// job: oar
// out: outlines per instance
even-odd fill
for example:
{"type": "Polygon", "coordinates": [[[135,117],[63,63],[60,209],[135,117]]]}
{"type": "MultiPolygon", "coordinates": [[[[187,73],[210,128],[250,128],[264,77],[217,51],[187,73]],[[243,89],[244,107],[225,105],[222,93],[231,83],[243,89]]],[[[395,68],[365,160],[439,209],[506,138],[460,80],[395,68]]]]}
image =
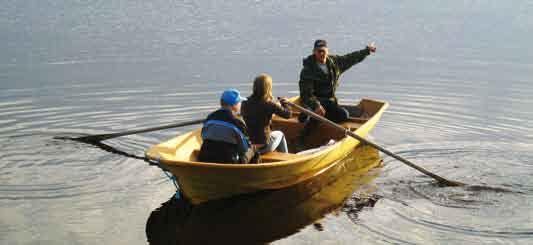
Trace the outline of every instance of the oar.
{"type": "Polygon", "coordinates": [[[297,109],[321,122],[331,126],[358,140],[373,147],[386,154],[417,170],[437,180],[439,184],[447,186],[463,186],[466,184],[456,181],[448,180],[421,167],[402,157],[380,146],[375,143],[360,136],[345,128],[340,125],[333,122],[311,111],[302,107],[291,102],[287,101],[288,104],[297,109]]]}
{"type": "MultiPolygon", "coordinates": [[[[99,142],[113,138],[129,135],[142,133],[160,130],[180,127],[192,125],[202,123],[205,119],[199,119],[195,120],[189,121],[173,124],[165,125],[157,127],[133,130],[115,133],[104,134],[92,135],[85,136],[73,138],[67,138],[73,140],[94,144],[99,142]]],[[[64,139],[66,138],[61,138],[64,139]]]]}

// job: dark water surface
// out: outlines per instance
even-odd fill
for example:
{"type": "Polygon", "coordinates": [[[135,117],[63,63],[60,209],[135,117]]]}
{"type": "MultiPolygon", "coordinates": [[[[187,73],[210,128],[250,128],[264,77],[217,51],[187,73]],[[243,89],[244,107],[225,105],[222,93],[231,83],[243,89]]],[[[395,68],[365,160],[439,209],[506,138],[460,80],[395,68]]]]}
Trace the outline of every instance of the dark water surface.
{"type": "MultiPolygon", "coordinates": [[[[344,204],[341,200],[322,209],[315,205],[329,202],[319,198],[330,193],[342,193],[346,188],[333,192],[331,186],[350,180],[347,173],[337,175],[339,180],[294,201],[287,196],[296,195],[291,190],[235,200],[237,207],[245,207],[261,200],[279,205],[273,207],[288,213],[286,222],[276,230],[254,225],[230,205],[217,203],[196,213],[187,229],[206,229],[206,235],[218,225],[205,216],[220,208],[219,218],[240,220],[250,225],[250,234],[260,234],[252,228],[264,228],[268,234],[257,235],[258,241],[285,244],[351,244],[355,243],[462,244],[488,243],[531,244],[533,240],[533,129],[533,53],[529,50],[533,39],[533,4],[529,1],[282,1],[51,1],[4,1],[0,5],[0,157],[0,244],[146,244],[152,210],[167,210],[174,188],[161,171],[143,161],[114,154],[84,144],[57,140],[52,137],[113,132],[155,126],[203,117],[216,106],[218,95],[223,88],[236,87],[248,96],[252,77],[264,71],[273,75],[275,96],[292,96],[298,93],[297,80],[302,58],[309,54],[314,38],[327,38],[332,53],[342,53],[361,48],[369,41],[377,41],[378,53],[344,74],[338,95],[345,102],[352,103],[364,96],[385,100],[392,104],[372,134],[373,140],[439,174],[462,182],[505,188],[513,192],[502,192],[473,188],[439,188],[428,178],[387,157],[379,171],[344,204]],[[305,206],[316,212],[307,219],[297,215],[305,206]],[[204,227],[193,225],[202,220],[212,222],[204,227]],[[361,196],[370,197],[365,205],[359,203],[361,196]]],[[[140,157],[149,146],[190,129],[192,127],[117,138],[105,143],[140,157]]],[[[251,216],[271,225],[284,221],[266,209],[265,215],[251,216]]],[[[345,185],[358,187],[359,177],[345,185]]]]}

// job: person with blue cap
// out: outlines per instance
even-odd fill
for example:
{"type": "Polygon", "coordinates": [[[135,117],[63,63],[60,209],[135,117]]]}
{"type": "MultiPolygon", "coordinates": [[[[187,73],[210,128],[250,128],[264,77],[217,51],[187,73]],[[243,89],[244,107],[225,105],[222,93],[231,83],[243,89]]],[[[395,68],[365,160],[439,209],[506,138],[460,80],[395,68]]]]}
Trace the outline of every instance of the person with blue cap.
{"type": "Polygon", "coordinates": [[[204,122],[201,134],[203,140],[198,158],[201,162],[224,163],[237,163],[244,164],[258,161],[258,155],[255,149],[250,142],[247,127],[245,123],[239,115],[242,101],[247,99],[241,96],[237,89],[228,89],[223,92],[220,99],[221,108],[210,114],[208,116],[204,122]]]}

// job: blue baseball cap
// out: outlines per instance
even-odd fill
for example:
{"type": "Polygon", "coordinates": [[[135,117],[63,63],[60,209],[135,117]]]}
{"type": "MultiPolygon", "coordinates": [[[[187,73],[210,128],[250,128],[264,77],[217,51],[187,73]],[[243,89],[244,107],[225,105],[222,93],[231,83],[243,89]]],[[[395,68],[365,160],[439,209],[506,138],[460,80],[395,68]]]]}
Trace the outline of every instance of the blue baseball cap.
{"type": "Polygon", "coordinates": [[[221,100],[225,103],[231,106],[232,106],[242,101],[244,101],[247,99],[245,98],[240,96],[240,92],[238,90],[234,89],[228,89],[224,91],[221,96],[221,100]]]}

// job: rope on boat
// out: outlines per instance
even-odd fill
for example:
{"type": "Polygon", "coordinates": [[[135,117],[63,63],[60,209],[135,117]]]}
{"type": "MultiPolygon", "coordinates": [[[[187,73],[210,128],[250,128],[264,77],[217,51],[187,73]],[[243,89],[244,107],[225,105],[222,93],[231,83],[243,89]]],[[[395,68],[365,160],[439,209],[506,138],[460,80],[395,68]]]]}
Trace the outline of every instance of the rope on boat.
{"type": "Polygon", "coordinates": [[[180,190],[176,177],[172,175],[173,174],[163,168],[160,162],[160,157],[159,157],[154,161],[149,161],[150,163],[155,165],[158,166],[167,177],[174,185],[176,189],[175,195],[175,199],[177,200],[181,199],[181,195],[180,190]]]}
{"type": "Polygon", "coordinates": [[[179,200],[181,198],[180,191],[179,187],[177,183],[176,177],[174,176],[170,173],[168,173],[168,171],[163,170],[163,172],[169,179],[174,185],[176,189],[175,198],[177,200],[179,200]]]}

